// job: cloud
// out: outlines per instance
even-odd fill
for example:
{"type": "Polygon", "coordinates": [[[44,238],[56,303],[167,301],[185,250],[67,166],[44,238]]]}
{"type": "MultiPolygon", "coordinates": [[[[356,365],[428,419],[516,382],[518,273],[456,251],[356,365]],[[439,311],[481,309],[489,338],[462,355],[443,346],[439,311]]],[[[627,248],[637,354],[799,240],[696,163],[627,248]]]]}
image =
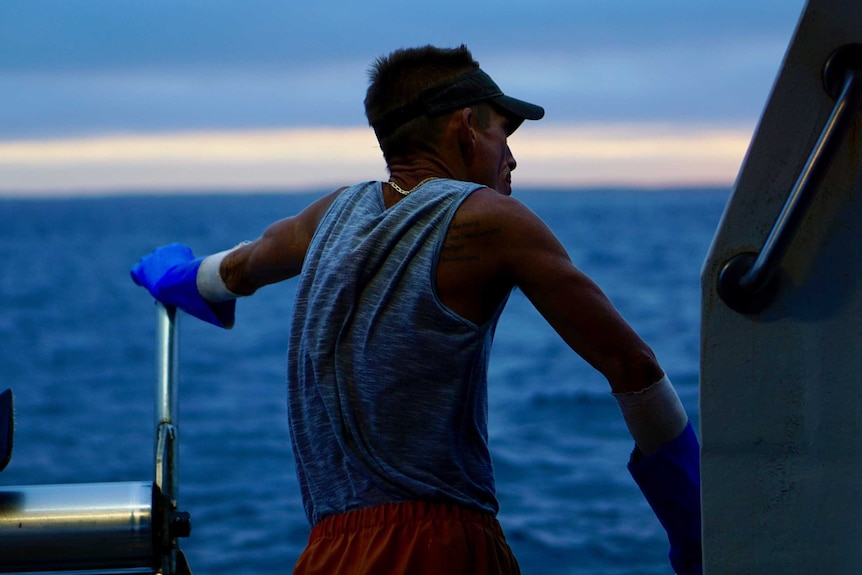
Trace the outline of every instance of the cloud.
{"type": "Polygon", "coordinates": [[[358,179],[383,178],[385,170],[373,133],[366,129],[319,129],[213,132],[195,132],[118,136],[104,136],[74,139],[15,141],[0,143],[0,193],[34,195],[98,194],[130,191],[197,190],[202,191],[315,188],[336,185],[358,179]]]}
{"type": "MultiPolygon", "coordinates": [[[[304,129],[174,133],[0,142],[0,194],[8,196],[45,196],[165,191],[304,191],[333,188],[363,180],[386,178],[385,166],[371,130],[364,128],[316,128],[304,129]]],[[[731,185],[750,139],[750,128],[662,124],[636,124],[545,126],[538,124],[519,129],[510,142],[519,165],[513,175],[516,188],[539,187],[571,188],[601,186],[650,187],[731,185]]]]}
{"type": "Polygon", "coordinates": [[[110,193],[129,190],[187,190],[296,189],[332,186],[385,175],[378,149],[365,125],[362,108],[368,64],[376,57],[398,47],[428,43],[450,46],[465,43],[506,92],[546,107],[546,120],[517,133],[512,146],[521,162],[515,176],[518,185],[539,186],[729,184],[733,179],[805,1],[789,0],[679,2],[675,0],[536,0],[528,4],[507,0],[439,0],[431,2],[372,0],[359,5],[336,0],[215,2],[211,0],[152,0],[146,3],[111,0],[5,0],[0,3],[0,184],[2,194],[110,193]]]}
{"type": "Polygon", "coordinates": [[[520,164],[512,177],[530,187],[624,187],[639,188],[719,186],[729,187],[735,179],[751,137],[751,128],[740,124],[735,127],[660,123],[635,124],[593,124],[538,128],[515,133],[511,145],[520,164]]]}
{"type": "Polygon", "coordinates": [[[0,108],[0,139],[106,133],[362,125],[366,70],[372,59],[397,47],[430,43],[449,46],[467,42],[480,62],[507,92],[543,104],[553,122],[754,121],[772,83],[803,0],[696,2],[624,0],[536,0],[529,5],[511,0],[399,2],[395,11],[391,0],[370,0],[360,6],[336,0],[310,2],[178,0],[127,2],[112,0],[11,0],[0,2],[0,89],[6,105],[0,108]]]}

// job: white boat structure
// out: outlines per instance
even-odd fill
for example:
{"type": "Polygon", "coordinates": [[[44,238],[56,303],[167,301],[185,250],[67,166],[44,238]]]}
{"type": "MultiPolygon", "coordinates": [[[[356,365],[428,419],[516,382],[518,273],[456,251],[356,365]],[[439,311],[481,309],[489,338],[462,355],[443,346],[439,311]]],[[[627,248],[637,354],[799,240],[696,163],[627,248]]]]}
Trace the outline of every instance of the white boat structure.
{"type": "Polygon", "coordinates": [[[857,0],[809,0],[801,17],[722,218],[702,272],[701,377],[700,395],[704,570],[707,575],[856,573],[862,563],[862,384],[862,327],[862,118],[858,112],[862,95],[862,3],[857,0]]]}

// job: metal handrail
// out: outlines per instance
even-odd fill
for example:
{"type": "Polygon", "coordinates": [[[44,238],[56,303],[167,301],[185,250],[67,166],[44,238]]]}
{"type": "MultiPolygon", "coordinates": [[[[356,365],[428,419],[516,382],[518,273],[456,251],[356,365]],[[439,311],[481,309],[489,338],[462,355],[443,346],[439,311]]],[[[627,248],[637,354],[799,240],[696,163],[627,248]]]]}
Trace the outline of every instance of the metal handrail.
{"type": "Polygon", "coordinates": [[[862,44],[850,44],[837,49],[827,61],[823,73],[824,88],[836,101],[831,113],[813,149],[760,252],[756,253],[748,252],[736,255],[725,263],[718,277],[718,293],[728,306],[741,313],[751,314],[760,312],[771,303],[777,291],[775,276],[784,256],[818,189],[862,102],[862,44]]]}
{"type": "Polygon", "coordinates": [[[174,440],[178,409],[178,340],[176,326],[178,316],[176,308],[157,303],[157,333],[156,364],[157,376],[155,390],[155,410],[156,438],[155,457],[156,461],[155,472],[155,483],[158,488],[175,503],[177,498],[177,475],[178,451],[174,440]]]}
{"type": "Polygon", "coordinates": [[[184,556],[179,548],[178,537],[188,537],[190,530],[190,519],[188,513],[177,510],[178,490],[178,389],[179,373],[177,324],[179,316],[176,308],[156,302],[157,312],[157,340],[156,359],[157,375],[155,399],[156,432],[155,453],[155,485],[160,498],[160,509],[159,526],[162,573],[166,575],[179,575],[190,572],[184,556]]]}

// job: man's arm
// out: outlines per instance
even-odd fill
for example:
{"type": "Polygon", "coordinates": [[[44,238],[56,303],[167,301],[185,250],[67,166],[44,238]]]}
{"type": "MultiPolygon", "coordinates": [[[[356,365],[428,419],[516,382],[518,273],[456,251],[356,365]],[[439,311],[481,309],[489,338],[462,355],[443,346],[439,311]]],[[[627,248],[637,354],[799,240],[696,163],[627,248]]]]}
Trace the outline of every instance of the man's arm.
{"type": "Polygon", "coordinates": [[[627,467],[667,533],[670,544],[670,561],[675,571],[682,575],[695,575],[701,572],[699,445],[678,396],[657,361],[652,351],[625,321],[595,283],[575,267],[557,238],[535,214],[515,200],[504,198],[498,204],[502,209],[493,213],[500,223],[499,246],[502,268],[574,351],[606,376],[637,446],[627,467]]]}
{"type": "Polygon", "coordinates": [[[312,203],[299,214],[279,221],[269,226],[260,238],[252,242],[237,247],[224,257],[219,267],[220,276],[229,290],[236,295],[245,296],[253,294],[260,287],[288,279],[300,273],[308,247],[320,221],[337,196],[344,189],[342,188],[312,203]]]}
{"type": "Polygon", "coordinates": [[[177,307],[198,318],[220,327],[229,328],[234,324],[235,298],[241,295],[250,295],[262,286],[292,277],[300,272],[307,248],[319,222],[341,189],[314,202],[299,214],[272,224],[258,240],[205,258],[195,258],[190,248],[179,243],[161,247],[141,259],[131,270],[132,280],[146,288],[159,302],[177,307]]]}
{"type": "Polygon", "coordinates": [[[572,349],[606,377],[614,393],[637,392],[662,379],[663,373],[652,351],[627,323],[598,286],[573,264],[563,246],[543,221],[516,199],[498,196],[491,216],[498,220],[502,232],[497,240],[496,250],[500,258],[501,272],[507,276],[512,284],[518,286],[542,315],[572,349]]]}

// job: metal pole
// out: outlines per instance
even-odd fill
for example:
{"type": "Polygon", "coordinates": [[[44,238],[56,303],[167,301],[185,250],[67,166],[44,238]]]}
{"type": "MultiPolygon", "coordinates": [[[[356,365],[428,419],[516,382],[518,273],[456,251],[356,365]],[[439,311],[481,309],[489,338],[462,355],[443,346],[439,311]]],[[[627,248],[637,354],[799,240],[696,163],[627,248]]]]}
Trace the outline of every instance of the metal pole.
{"type": "Polygon", "coordinates": [[[178,339],[176,326],[179,318],[176,307],[166,306],[157,302],[157,338],[156,361],[157,374],[155,404],[156,429],[165,431],[156,435],[156,485],[175,503],[178,495],[177,476],[178,453],[176,438],[178,419],[178,339]],[[171,443],[171,449],[164,451],[167,442],[171,443]]]}
{"type": "Polygon", "coordinates": [[[158,490],[159,524],[161,559],[161,573],[165,575],[173,575],[177,573],[177,558],[180,554],[174,524],[177,517],[178,482],[178,444],[177,437],[178,405],[178,350],[177,323],[179,316],[175,307],[167,306],[157,302],[157,340],[156,359],[157,375],[155,399],[156,433],[155,458],[155,484],[158,490]]]}

